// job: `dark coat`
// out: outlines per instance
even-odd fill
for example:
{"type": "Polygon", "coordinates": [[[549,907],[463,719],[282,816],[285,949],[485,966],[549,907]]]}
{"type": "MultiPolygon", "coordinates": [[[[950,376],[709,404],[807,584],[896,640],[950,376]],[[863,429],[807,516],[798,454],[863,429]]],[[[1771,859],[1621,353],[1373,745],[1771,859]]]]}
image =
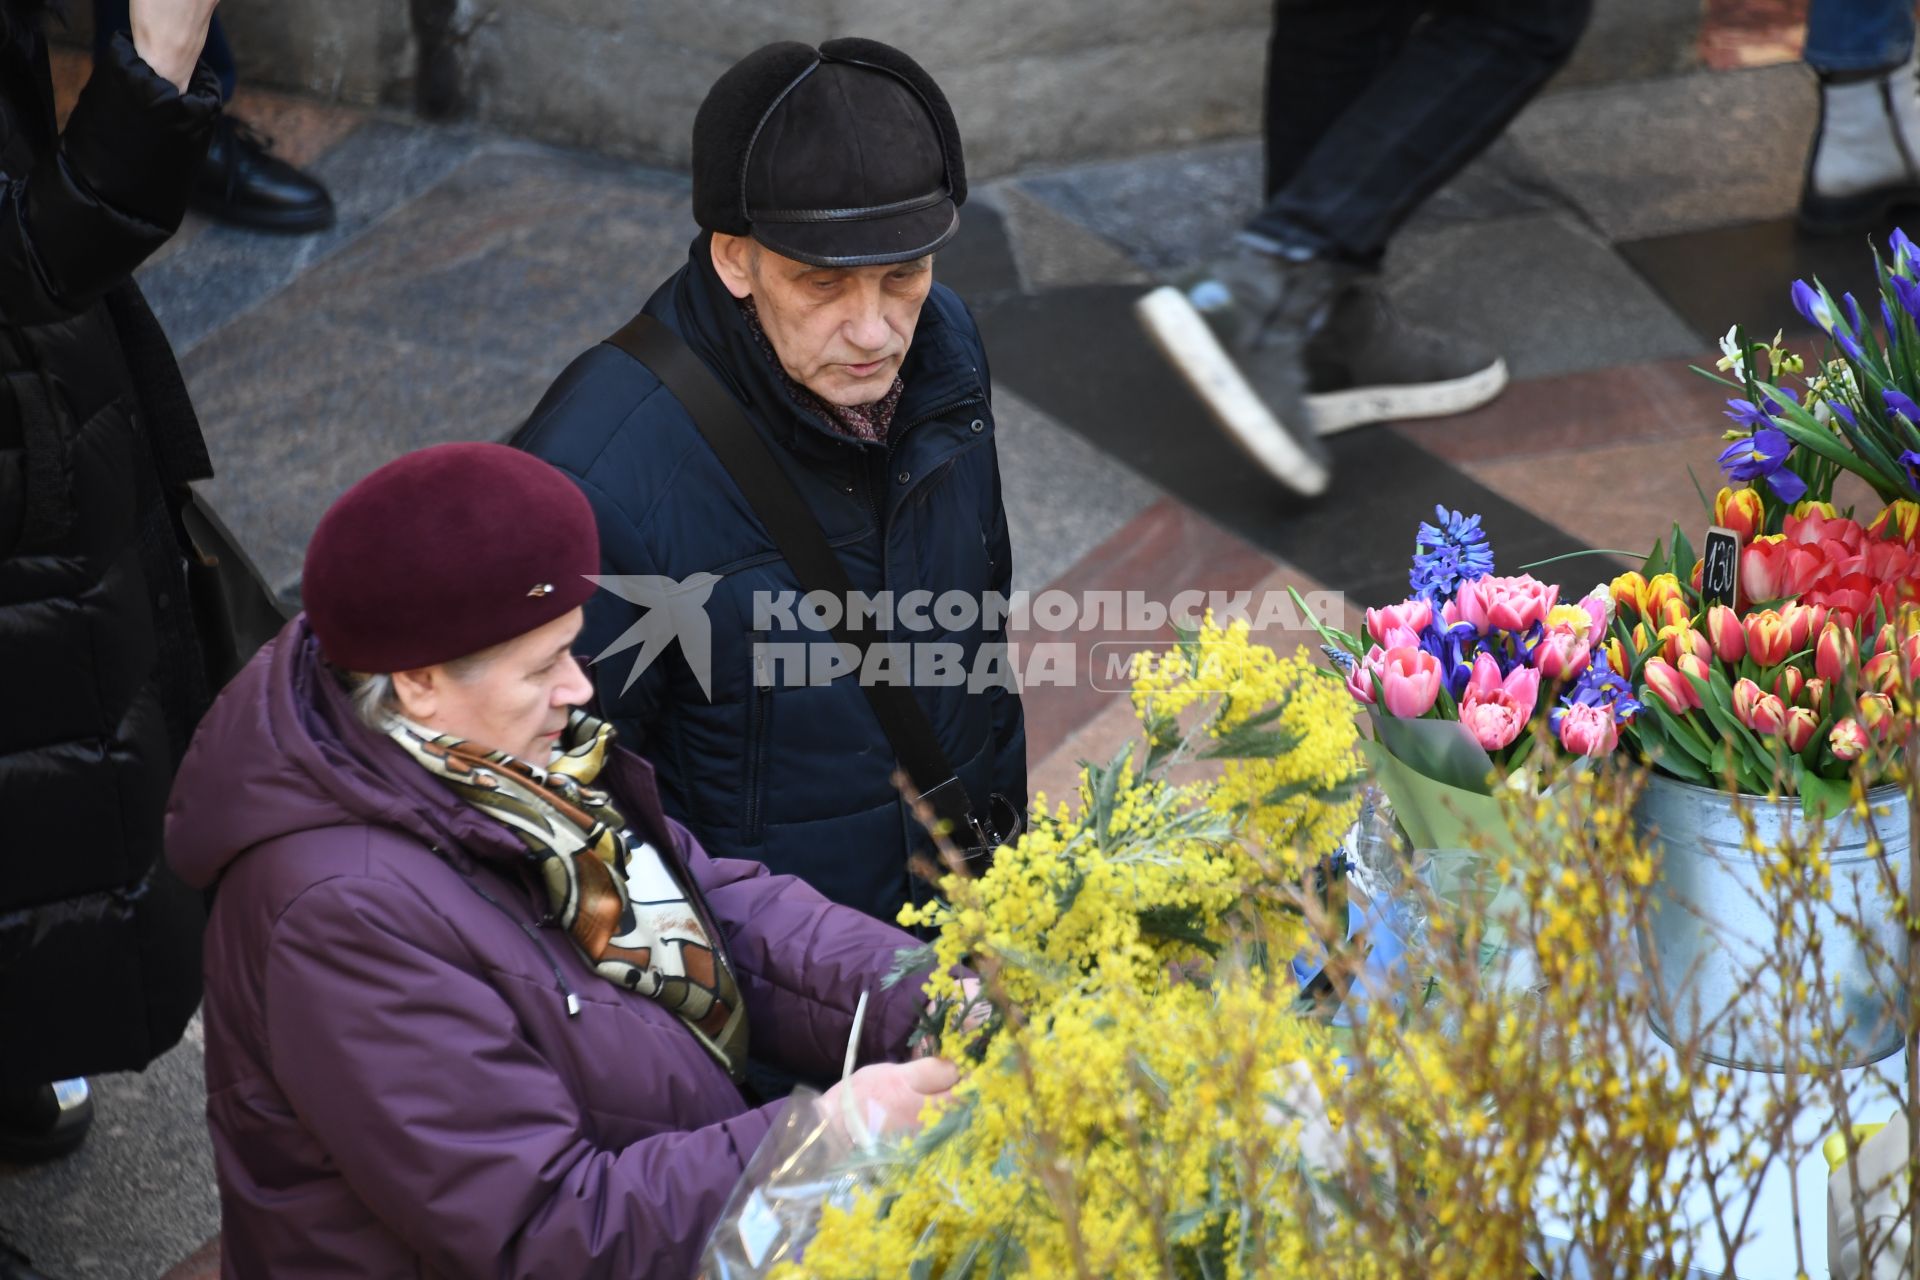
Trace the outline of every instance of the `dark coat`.
{"type": "MultiPolygon", "coordinates": [[[[208,1103],[222,1203],[223,1267],[227,1277],[336,1276],[363,1280],[423,1276],[686,1278],[725,1199],[785,1102],[753,1107],[671,1012],[594,974],[529,889],[524,844],[506,827],[464,802],[393,743],[359,724],[337,682],[322,666],[303,615],[250,663],[209,712],[179,773],[168,816],[168,860],[191,885],[219,884],[207,930],[205,1027],[208,1103]]],[[[802,883],[747,862],[713,860],[661,811],[648,766],[622,749],[603,779],[634,830],[677,865],[704,897],[740,983],[755,1053],[805,1076],[837,1075],[861,989],[872,995],[860,1055],[868,1061],[901,1056],[923,999],[918,982],[882,985],[908,935],[825,901],[802,883]]]]}
{"type": "Polygon", "coordinates": [[[151,71],[122,36],[108,48],[58,136],[45,46],[36,30],[22,25],[0,49],[0,424],[0,1028],[0,1084],[19,1086],[87,1073],[142,1067],[176,1041],[199,999],[199,900],[158,868],[164,803],[173,768],[208,697],[186,586],[177,504],[187,482],[211,471],[171,350],[128,274],[178,228],[193,172],[219,108],[218,83],[203,70],[185,96],[151,71]]]}
{"type": "MultiPolygon", "coordinates": [[[[757,627],[752,600],[797,591],[797,580],[684,409],[646,367],[605,342],[577,358],[550,389],[515,442],[572,475],[594,503],[607,575],[662,575],[680,582],[701,571],[721,575],[706,607],[712,633],[711,700],[701,689],[677,644],[625,689],[636,650],[614,655],[594,669],[602,704],[657,769],[667,808],[713,850],[801,876],[831,898],[888,920],[927,889],[907,865],[928,839],[895,788],[896,756],[853,674],[812,686],[755,680],[755,646],[826,640],[798,617],[757,627]]],[[[644,310],[681,335],[738,399],[782,460],[861,593],[964,592],[974,600],[1011,589],[1011,557],[996,454],[986,357],[972,318],[951,290],[934,285],[901,370],[904,388],[888,444],[852,440],[797,405],[714,271],[703,234],[683,267],[652,296],[644,310]]],[[[915,688],[942,745],[979,810],[996,791],[1025,809],[1025,735],[1018,693],[959,685],[915,688]]],[[[893,631],[897,641],[957,646],[965,670],[985,670],[980,649],[1005,643],[1004,625],[893,631]]],[[[604,590],[589,602],[581,647],[597,655],[640,617],[637,607],[604,590]]]]}

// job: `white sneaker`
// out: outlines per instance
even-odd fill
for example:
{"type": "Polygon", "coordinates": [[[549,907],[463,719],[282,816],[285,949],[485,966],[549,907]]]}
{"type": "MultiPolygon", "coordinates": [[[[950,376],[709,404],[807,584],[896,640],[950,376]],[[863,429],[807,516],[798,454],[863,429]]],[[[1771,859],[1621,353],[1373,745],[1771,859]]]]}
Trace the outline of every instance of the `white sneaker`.
{"type": "Polygon", "coordinates": [[[1315,260],[1297,263],[1239,246],[1180,285],[1159,287],[1135,301],[1135,311],[1149,335],[1229,437],[1270,476],[1305,497],[1323,494],[1331,482],[1330,458],[1318,440],[1304,401],[1307,379],[1304,356],[1307,337],[1332,300],[1341,269],[1315,260]]]}
{"type": "Polygon", "coordinates": [[[1914,60],[1867,79],[1822,83],[1820,123],[1809,156],[1798,217],[1802,228],[1820,235],[1869,229],[1902,205],[1920,204],[1920,102],[1914,60]]]}

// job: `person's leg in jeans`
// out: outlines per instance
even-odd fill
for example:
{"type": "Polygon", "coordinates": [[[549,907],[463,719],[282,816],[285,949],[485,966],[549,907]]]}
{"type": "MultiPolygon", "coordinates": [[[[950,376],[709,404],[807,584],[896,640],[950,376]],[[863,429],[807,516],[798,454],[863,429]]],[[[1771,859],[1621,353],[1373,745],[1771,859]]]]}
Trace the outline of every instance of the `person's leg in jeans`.
{"type": "Polygon", "coordinates": [[[1267,93],[1270,199],[1233,246],[1186,282],[1150,293],[1137,307],[1149,332],[1232,437],[1276,478],[1309,496],[1324,489],[1330,474],[1315,435],[1383,418],[1464,411],[1492,397],[1506,382],[1504,363],[1482,348],[1408,325],[1391,312],[1373,278],[1391,234],[1434,189],[1479,154],[1570,55],[1590,16],[1591,0],[1278,0],[1267,93]]]}
{"type": "Polygon", "coordinates": [[[1419,0],[1278,0],[1270,33],[1266,70],[1263,130],[1265,177],[1262,198],[1268,200],[1290,182],[1329,131],[1373,86],[1398,53],[1425,5],[1419,0]]]}
{"type": "Polygon", "coordinates": [[[1920,105],[1912,62],[1915,40],[1914,0],[1811,0],[1803,58],[1820,78],[1821,118],[1809,153],[1798,219],[1805,230],[1822,234],[1867,230],[1900,206],[1920,204],[1920,105]]]}
{"type": "MultiPolygon", "coordinates": [[[[310,233],[332,224],[335,209],[323,184],[271,153],[271,141],[224,112],[195,179],[192,207],[216,220],[260,230],[310,233]]],[[[212,20],[202,59],[220,78],[223,98],[230,101],[237,85],[237,69],[231,48],[217,13],[212,20]]],[[[127,0],[93,0],[95,54],[99,57],[116,31],[127,31],[130,23],[127,0]]]]}
{"type": "MultiPolygon", "coordinates": [[[[1591,0],[1442,0],[1409,25],[1392,56],[1382,62],[1367,88],[1315,136],[1249,229],[1283,244],[1304,243],[1352,261],[1377,261],[1393,231],[1439,186],[1482,152],[1570,56],[1590,16],[1591,0]]],[[[1276,9],[1276,50],[1283,30],[1292,48],[1311,47],[1330,21],[1324,10],[1346,8],[1344,0],[1279,0],[1276,9]]],[[[1295,57],[1269,70],[1269,128],[1304,110],[1295,57]]]]}

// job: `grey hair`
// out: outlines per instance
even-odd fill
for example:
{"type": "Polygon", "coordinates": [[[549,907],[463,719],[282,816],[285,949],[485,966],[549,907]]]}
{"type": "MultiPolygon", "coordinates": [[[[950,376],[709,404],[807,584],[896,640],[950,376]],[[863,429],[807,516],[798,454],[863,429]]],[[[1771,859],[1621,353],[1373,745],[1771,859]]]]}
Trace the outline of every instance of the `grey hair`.
{"type": "Polygon", "coordinates": [[[374,674],[339,671],[335,673],[347,692],[356,718],[366,727],[376,733],[385,733],[400,709],[391,675],[383,673],[374,674]]]}
{"type": "MultiPolygon", "coordinates": [[[[335,669],[335,675],[349,696],[355,716],[364,725],[376,733],[386,733],[401,710],[392,675],[385,673],[362,673],[335,669]]],[[[490,663],[504,645],[496,645],[469,655],[439,664],[455,679],[463,681],[474,678],[490,663]]]]}

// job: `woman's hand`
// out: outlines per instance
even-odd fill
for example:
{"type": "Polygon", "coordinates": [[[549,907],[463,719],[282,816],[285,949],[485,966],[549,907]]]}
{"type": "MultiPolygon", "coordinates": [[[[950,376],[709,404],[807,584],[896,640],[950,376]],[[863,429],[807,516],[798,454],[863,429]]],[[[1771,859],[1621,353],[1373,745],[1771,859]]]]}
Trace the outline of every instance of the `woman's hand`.
{"type": "Polygon", "coordinates": [[[918,1132],[921,1112],[928,1102],[945,1099],[958,1078],[956,1067],[942,1058],[924,1058],[903,1064],[877,1064],[860,1069],[822,1094],[818,1104],[829,1126],[846,1134],[857,1144],[895,1134],[918,1132]]]}
{"type": "Polygon", "coordinates": [[[140,57],[160,75],[184,93],[187,89],[204,46],[217,0],[129,0],[132,44],[140,57]]]}

